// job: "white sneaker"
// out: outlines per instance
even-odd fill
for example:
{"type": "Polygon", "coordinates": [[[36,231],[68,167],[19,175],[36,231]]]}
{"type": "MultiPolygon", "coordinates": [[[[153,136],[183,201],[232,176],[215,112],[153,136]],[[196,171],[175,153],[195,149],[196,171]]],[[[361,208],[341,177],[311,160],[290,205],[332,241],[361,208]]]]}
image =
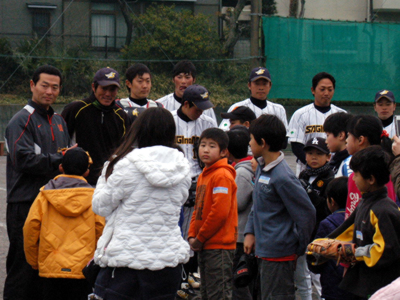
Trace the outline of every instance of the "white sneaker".
{"type": "Polygon", "coordinates": [[[200,288],[200,280],[195,276],[193,275],[195,274],[192,274],[188,276],[188,282],[192,287],[196,289],[200,288]]]}

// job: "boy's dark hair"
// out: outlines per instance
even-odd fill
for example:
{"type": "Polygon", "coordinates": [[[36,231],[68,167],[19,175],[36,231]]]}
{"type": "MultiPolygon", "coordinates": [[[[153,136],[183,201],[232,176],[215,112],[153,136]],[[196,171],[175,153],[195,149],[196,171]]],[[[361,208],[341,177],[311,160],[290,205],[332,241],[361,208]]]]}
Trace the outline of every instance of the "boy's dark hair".
{"type": "MultiPolygon", "coordinates": [[[[145,65],[141,63],[136,63],[136,64],[129,67],[126,71],[125,78],[130,82],[132,82],[135,77],[138,76],[144,76],[142,75],[146,73],[150,74],[150,78],[151,76],[151,72],[149,68],[145,65]]],[[[127,89],[130,93],[130,89],[128,86],[127,89]]]]}
{"type": "Polygon", "coordinates": [[[222,129],[216,128],[209,128],[205,130],[204,130],[201,135],[199,140],[199,144],[201,143],[202,139],[207,138],[207,139],[211,139],[213,140],[219,145],[220,151],[224,150],[228,148],[229,140],[229,138],[226,132],[225,133],[222,129]]]}
{"type": "Polygon", "coordinates": [[[233,127],[230,131],[226,132],[229,138],[228,150],[232,156],[236,159],[241,159],[247,157],[249,141],[250,141],[250,135],[247,128],[244,126],[236,125],[238,126],[233,127]],[[245,127],[243,128],[245,129],[240,129],[234,127],[245,127]]]}
{"type": "Polygon", "coordinates": [[[323,79],[327,79],[331,80],[332,84],[333,84],[333,88],[335,89],[335,85],[336,81],[334,77],[330,74],[325,72],[320,72],[313,77],[312,82],[312,86],[314,91],[320,81],[323,79]]]}
{"type": "Polygon", "coordinates": [[[327,117],[323,125],[325,133],[326,132],[331,133],[336,137],[338,136],[340,132],[345,132],[346,138],[347,136],[347,125],[350,119],[352,119],[353,115],[343,112],[339,112],[332,114],[327,117]]]}
{"type": "Polygon", "coordinates": [[[181,73],[189,74],[195,79],[197,74],[196,73],[196,68],[193,63],[187,60],[182,60],[184,61],[179,61],[174,67],[172,72],[172,76],[173,78],[181,73]]]}
{"type": "Polygon", "coordinates": [[[269,151],[276,152],[281,150],[286,140],[286,129],[283,123],[279,118],[274,115],[264,114],[252,122],[249,129],[250,133],[254,136],[255,141],[260,145],[262,145],[262,138],[270,146],[269,151]]]}
{"type": "Polygon", "coordinates": [[[60,70],[50,65],[45,65],[38,67],[34,72],[32,78],[32,80],[34,83],[36,85],[40,78],[40,74],[44,73],[46,74],[58,76],[60,79],[60,87],[62,84],[62,76],[60,70]]]}
{"type": "Polygon", "coordinates": [[[379,145],[381,142],[381,136],[383,129],[382,123],[377,117],[370,115],[364,115],[360,114],[362,115],[357,115],[350,119],[347,126],[347,131],[357,138],[363,136],[368,138],[368,142],[372,145],[379,145]]]}
{"type": "Polygon", "coordinates": [[[364,179],[369,179],[373,175],[376,180],[378,186],[382,186],[389,182],[390,177],[389,166],[389,155],[383,150],[381,146],[376,145],[370,146],[355,153],[352,157],[350,163],[350,168],[355,172],[359,172],[364,179]]]}
{"type": "Polygon", "coordinates": [[[76,147],[65,152],[65,153],[62,160],[62,166],[64,170],[64,173],[68,175],[76,175],[81,176],[88,170],[89,166],[89,158],[87,154],[82,148],[78,147],[76,147]]]}
{"type": "Polygon", "coordinates": [[[329,202],[331,202],[331,198],[338,204],[339,208],[345,208],[346,206],[348,190],[348,177],[344,176],[336,178],[335,177],[332,181],[331,180],[327,186],[326,191],[326,198],[327,196],[329,202]]]}

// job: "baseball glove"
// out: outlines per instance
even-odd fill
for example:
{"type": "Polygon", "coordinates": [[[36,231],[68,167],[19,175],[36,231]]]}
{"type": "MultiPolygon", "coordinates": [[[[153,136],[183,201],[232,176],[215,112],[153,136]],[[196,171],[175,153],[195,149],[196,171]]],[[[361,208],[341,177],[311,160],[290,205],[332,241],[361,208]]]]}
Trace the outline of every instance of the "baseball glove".
{"type": "Polygon", "coordinates": [[[313,256],[308,260],[314,265],[318,265],[323,263],[330,259],[333,259],[337,261],[337,265],[340,262],[348,264],[353,264],[357,261],[354,254],[355,252],[355,244],[338,240],[326,238],[319,238],[321,239],[316,239],[307,246],[307,250],[306,254],[313,256]]]}

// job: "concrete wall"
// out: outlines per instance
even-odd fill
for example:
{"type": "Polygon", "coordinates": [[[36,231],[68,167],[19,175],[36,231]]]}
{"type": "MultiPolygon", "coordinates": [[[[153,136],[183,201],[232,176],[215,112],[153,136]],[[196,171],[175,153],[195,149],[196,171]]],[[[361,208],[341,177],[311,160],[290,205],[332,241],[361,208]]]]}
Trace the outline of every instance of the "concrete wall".
{"type": "MultiPolygon", "coordinates": [[[[27,3],[34,3],[34,1],[18,0],[14,0],[10,1],[0,1],[0,33],[10,38],[14,44],[20,41],[32,36],[32,13],[36,10],[27,8],[27,3]]],[[[50,32],[53,35],[59,35],[62,31],[62,24],[61,20],[56,21],[62,10],[62,0],[47,0],[46,4],[56,5],[57,9],[46,9],[50,14],[50,25],[55,23],[50,32]]]]}
{"type": "MultiPolygon", "coordinates": [[[[369,0],[306,0],[305,5],[305,11],[304,18],[319,19],[343,20],[360,21],[365,21],[367,17],[368,6],[369,0]]],[[[277,15],[286,17],[289,16],[289,12],[290,0],[276,0],[277,4],[277,15]]],[[[299,10],[300,8],[300,0],[299,1],[299,10]]]]}

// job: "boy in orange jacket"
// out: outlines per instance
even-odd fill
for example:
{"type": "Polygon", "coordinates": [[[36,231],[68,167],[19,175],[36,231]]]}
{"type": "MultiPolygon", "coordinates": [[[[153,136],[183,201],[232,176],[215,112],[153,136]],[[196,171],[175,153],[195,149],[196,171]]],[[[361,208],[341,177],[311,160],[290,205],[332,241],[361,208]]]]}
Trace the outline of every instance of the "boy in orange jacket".
{"type": "Polygon", "coordinates": [[[43,285],[43,299],[58,299],[85,300],[91,292],[90,286],[81,271],[94,255],[97,241],[101,234],[104,226],[104,218],[96,215],[92,210],[92,198],[94,190],[87,182],[83,176],[87,176],[89,172],[89,157],[82,148],[77,147],[66,152],[59,168],[63,174],[57,176],[40,189],[39,194],[31,207],[23,229],[24,241],[24,248],[26,259],[33,269],[39,270],[39,275],[42,279],[43,285]]]}
{"type": "Polygon", "coordinates": [[[206,167],[199,176],[197,184],[195,206],[190,225],[188,236],[188,240],[192,250],[198,252],[201,282],[201,295],[203,300],[213,300],[232,299],[232,274],[234,251],[236,247],[238,221],[236,192],[237,188],[235,181],[236,172],[233,167],[229,165],[226,157],[229,140],[228,136],[223,130],[216,128],[209,128],[202,132],[199,143],[199,157],[206,167]]]}

